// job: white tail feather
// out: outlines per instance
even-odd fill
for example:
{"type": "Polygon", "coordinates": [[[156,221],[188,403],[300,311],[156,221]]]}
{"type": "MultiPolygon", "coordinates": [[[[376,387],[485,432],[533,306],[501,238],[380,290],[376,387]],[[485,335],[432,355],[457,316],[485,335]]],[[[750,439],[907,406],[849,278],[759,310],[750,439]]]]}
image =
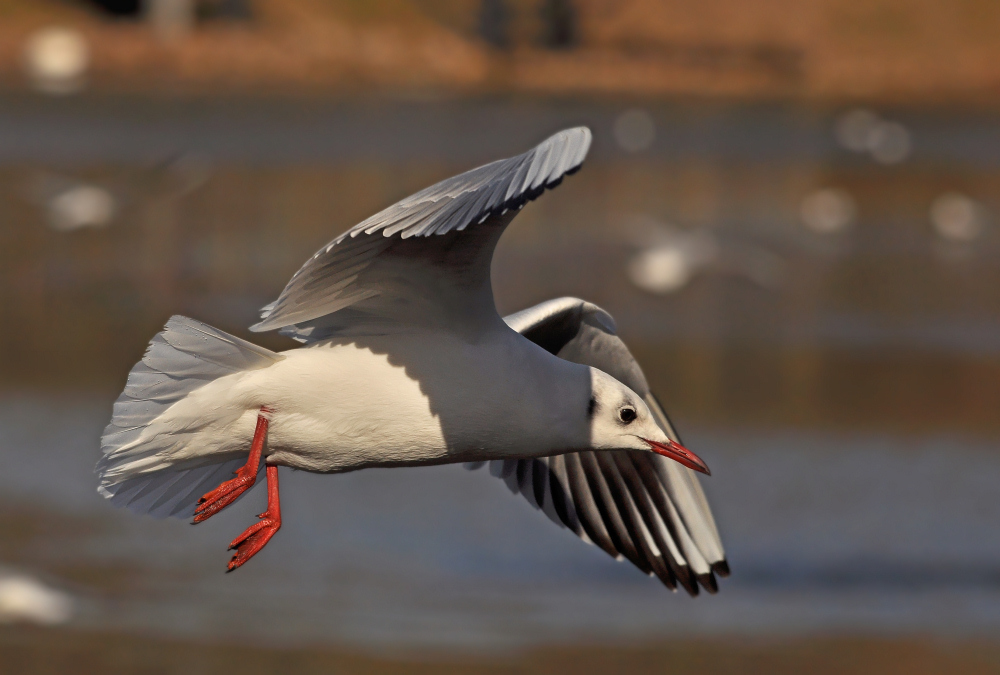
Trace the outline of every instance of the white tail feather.
{"type": "Polygon", "coordinates": [[[103,456],[97,466],[100,483],[97,491],[117,506],[126,506],[131,510],[160,517],[191,514],[200,495],[232,476],[232,472],[246,461],[242,458],[207,458],[208,463],[179,465],[171,462],[167,450],[179,442],[188,442],[183,433],[162,434],[141,440],[147,426],[175,403],[197,389],[225,375],[267,367],[282,359],[280,355],[186,317],[174,316],[152,340],[143,358],[130,372],[125,389],[114,405],[113,416],[101,439],[103,456]]]}

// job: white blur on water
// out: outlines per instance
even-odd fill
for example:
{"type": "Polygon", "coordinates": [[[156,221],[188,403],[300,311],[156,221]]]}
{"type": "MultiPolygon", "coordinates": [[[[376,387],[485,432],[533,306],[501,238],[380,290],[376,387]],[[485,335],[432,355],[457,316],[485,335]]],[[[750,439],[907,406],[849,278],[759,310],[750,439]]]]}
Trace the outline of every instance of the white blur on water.
{"type": "Polygon", "coordinates": [[[619,147],[627,152],[634,153],[640,152],[649,148],[655,139],[656,133],[655,123],[649,113],[641,109],[630,109],[620,114],[616,119],[613,126],[613,135],[619,147]]]}
{"type": "Polygon", "coordinates": [[[937,235],[942,239],[948,241],[967,243],[979,239],[985,231],[985,215],[983,207],[975,200],[959,193],[951,192],[940,195],[932,202],[929,213],[931,223],[937,235]]]}
{"type": "Polygon", "coordinates": [[[847,150],[860,153],[869,153],[876,162],[888,165],[900,163],[908,159],[912,151],[912,142],[910,134],[906,127],[897,121],[885,120],[876,113],[870,110],[859,108],[848,111],[839,117],[835,126],[835,134],[839,144],[847,150]]]}
{"type": "Polygon", "coordinates": [[[701,229],[685,230],[647,218],[635,219],[630,227],[632,238],[639,250],[627,262],[626,273],[634,285],[644,291],[655,294],[668,294],[680,291],[699,273],[727,274],[747,279],[761,287],[773,290],[780,286],[784,277],[785,262],[778,256],[762,248],[748,244],[722,240],[719,234],[701,229]]]}
{"type": "Polygon", "coordinates": [[[78,31],[70,28],[56,27],[46,27],[28,36],[23,53],[23,63],[26,75],[36,89],[46,94],[61,95],[76,93],[86,86],[86,73],[90,63],[90,49],[84,36],[78,31]]]}
{"type": "Polygon", "coordinates": [[[626,270],[629,278],[639,289],[656,294],[668,294],[681,290],[690,282],[693,276],[717,260],[719,255],[717,239],[713,234],[702,230],[686,231],[650,218],[637,218],[630,225],[632,239],[640,250],[629,259],[626,270]]]}
{"type": "Polygon", "coordinates": [[[628,267],[629,276],[635,285],[643,290],[654,293],[668,293],[676,291],[686,286],[694,272],[694,266],[679,247],[663,246],[640,252],[630,261],[628,267]]]}
{"type": "Polygon", "coordinates": [[[28,622],[44,625],[54,625],[64,623],[70,619],[73,613],[73,601],[69,595],[47,586],[41,582],[26,575],[0,572],[0,623],[28,622]]]}
{"type": "Polygon", "coordinates": [[[114,217],[117,210],[116,200],[111,193],[104,188],[92,185],[83,184],[70,187],[53,196],[47,203],[48,220],[51,227],[56,231],[67,232],[90,227],[98,228],[107,226],[114,217]]]}
{"type": "Polygon", "coordinates": [[[853,225],[857,216],[857,208],[854,198],[844,190],[836,188],[825,188],[812,192],[804,197],[800,206],[800,215],[803,225],[808,229],[818,234],[831,235],[843,232],[853,225]]]}

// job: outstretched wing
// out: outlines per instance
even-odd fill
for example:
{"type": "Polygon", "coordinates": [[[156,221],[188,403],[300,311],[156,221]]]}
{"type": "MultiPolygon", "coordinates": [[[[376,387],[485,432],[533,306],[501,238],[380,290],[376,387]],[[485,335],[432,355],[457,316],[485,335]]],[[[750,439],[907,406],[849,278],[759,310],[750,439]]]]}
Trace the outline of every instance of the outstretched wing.
{"type": "MultiPolygon", "coordinates": [[[[514,494],[518,493],[558,524],[565,527],[619,559],[626,558],[648,574],[655,574],[667,586],[674,589],[678,583],[694,596],[698,593],[698,583],[711,593],[717,590],[715,575],[728,576],[728,566],[714,520],[703,491],[694,472],[666,458],[646,451],[598,451],[573,453],[534,459],[489,461],[491,474],[503,479],[514,494]]],[[[641,369],[617,334],[613,317],[597,306],[575,298],[562,298],[546,302],[504,318],[508,325],[558,357],[602,369],[643,396],[664,432],[675,441],[680,441],[660,403],[650,391],[641,369]]],[[[467,464],[474,469],[487,463],[467,464]]]]}
{"type": "Polygon", "coordinates": [[[490,163],[439,183],[406,198],[346,231],[316,253],[291,279],[276,301],[262,309],[262,320],[250,329],[256,331],[279,329],[305,342],[337,335],[386,333],[402,325],[454,323],[473,328],[477,319],[496,320],[489,271],[493,250],[501,233],[519,209],[580,167],[592,141],[589,129],[582,127],[560,131],[523,155],[490,163]]]}

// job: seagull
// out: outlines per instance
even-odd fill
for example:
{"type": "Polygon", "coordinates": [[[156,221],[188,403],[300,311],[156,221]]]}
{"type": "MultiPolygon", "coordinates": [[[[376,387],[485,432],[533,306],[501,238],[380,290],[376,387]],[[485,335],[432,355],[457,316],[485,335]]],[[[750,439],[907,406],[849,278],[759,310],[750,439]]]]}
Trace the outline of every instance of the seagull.
{"type": "Polygon", "coordinates": [[[98,491],[113,504],[156,516],[193,516],[194,523],[204,522],[246,493],[264,474],[268,508],[232,544],[228,572],[239,568],[261,550],[281,527],[279,466],[327,474],[369,468],[463,463],[472,470],[484,466],[556,522],[617,558],[627,560],[672,588],[717,590],[715,576],[729,571],[706,498],[693,472],[710,473],[704,461],[682,445],[627,347],[616,335],[613,318],[595,305],[571,297],[552,300],[502,319],[495,307],[490,278],[491,261],[498,238],[523,206],[580,169],[592,141],[589,128],[562,130],[522,155],[490,163],[417,192],[344,232],[306,261],[250,331],[277,330],[303,344],[279,354],[187,317],[172,316],[130,373],[102,438],[98,491]]]}

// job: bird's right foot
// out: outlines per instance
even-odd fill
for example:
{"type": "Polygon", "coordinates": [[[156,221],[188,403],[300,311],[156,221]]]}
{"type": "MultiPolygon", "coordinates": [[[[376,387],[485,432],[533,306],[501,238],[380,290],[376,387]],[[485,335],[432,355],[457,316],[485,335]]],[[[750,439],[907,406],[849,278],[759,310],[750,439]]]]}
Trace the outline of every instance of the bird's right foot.
{"type": "Polygon", "coordinates": [[[228,565],[228,573],[241,566],[261,550],[281,527],[280,501],[278,483],[278,466],[268,466],[266,472],[268,495],[268,503],[267,510],[258,516],[260,520],[245,531],[230,544],[229,548],[236,551],[228,565]]]}
{"type": "Polygon", "coordinates": [[[266,436],[269,422],[265,414],[269,412],[266,408],[262,408],[258,418],[249,456],[246,464],[235,471],[236,478],[225,481],[215,489],[207,493],[199,499],[194,516],[193,525],[202,522],[232,503],[255,484],[260,464],[263,446],[266,436]]]}

